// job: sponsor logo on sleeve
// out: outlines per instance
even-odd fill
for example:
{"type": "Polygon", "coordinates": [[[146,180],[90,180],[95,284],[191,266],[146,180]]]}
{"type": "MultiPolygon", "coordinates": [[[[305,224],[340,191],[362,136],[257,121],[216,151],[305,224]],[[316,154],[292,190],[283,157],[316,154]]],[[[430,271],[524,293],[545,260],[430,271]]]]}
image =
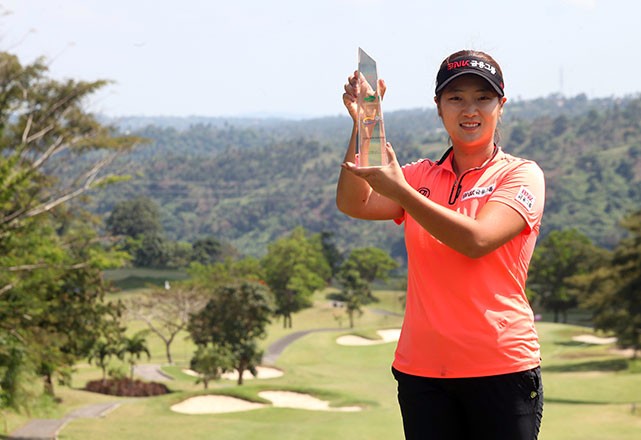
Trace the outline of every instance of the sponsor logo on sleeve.
{"type": "Polygon", "coordinates": [[[463,193],[462,198],[461,196],[461,201],[464,201],[468,199],[479,198],[486,196],[492,193],[495,189],[495,185],[493,184],[486,187],[479,187],[473,188],[463,193]]]}
{"type": "Polygon", "coordinates": [[[522,186],[514,199],[526,208],[528,212],[532,210],[536,201],[536,197],[526,187],[522,186]]]}

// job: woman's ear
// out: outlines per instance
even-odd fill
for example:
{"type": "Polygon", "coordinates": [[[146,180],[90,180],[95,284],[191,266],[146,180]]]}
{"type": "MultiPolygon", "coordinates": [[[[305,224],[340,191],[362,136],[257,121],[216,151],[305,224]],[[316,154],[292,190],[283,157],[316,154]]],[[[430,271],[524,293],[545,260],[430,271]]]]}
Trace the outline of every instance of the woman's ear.
{"type": "Polygon", "coordinates": [[[434,98],[434,102],[436,103],[437,109],[437,113],[440,118],[442,118],[441,110],[440,105],[440,101],[438,97],[436,95],[434,98]]]}
{"type": "Polygon", "coordinates": [[[506,104],[507,99],[506,97],[502,97],[501,99],[500,97],[500,105],[499,116],[502,116],[504,107],[505,102],[506,104]]]}

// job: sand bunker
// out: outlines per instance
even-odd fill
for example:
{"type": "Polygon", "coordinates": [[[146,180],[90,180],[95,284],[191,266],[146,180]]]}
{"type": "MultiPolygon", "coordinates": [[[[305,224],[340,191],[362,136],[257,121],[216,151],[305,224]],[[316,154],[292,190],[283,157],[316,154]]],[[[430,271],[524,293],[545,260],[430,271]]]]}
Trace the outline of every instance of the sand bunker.
{"type": "Polygon", "coordinates": [[[346,335],[338,337],[336,342],[341,345],[353,346],[374,345],[381,344],[398,341],[400,334],[401,329],[389,329],[385,330],[378,330],[377,333],[382,339],[375,340],[369,339],[354,335],[346,335]]]}
{"type": "MultiPolygon", "coordinates": [[[[232,397],[219,395],[209,395],[205,396],[197,396],[186,400],[175,405],[171,406],[171,410],[177,412],[185,414],[207,414],[235,412],[252,410],[271,406],[232,397]]],[[[299,409],[323,411],[331,411],[350,412],[361,411],[362,407],[354,406],[333,408],[329,406],[329,402],[321,400],[309,395],[300,393],[285,391],[264,391],[259,393],[260,397],[271,401],[274,407],[299,409]]]]}
{"type": "Polygon", "coordinates": [[[362,410],[362,408],[357,406],[341,407],[333,408],[329,406],[329,402],[318,399],[310,395],[295,392],[285,391],[264,391],[259,393],[259,396],[267,400],[271,401],[274,407],[301,409],[311,410],[330,411],[353,412],[362,410]]]}
{"type": "Polygon", "coordinates": [[[572,338],[573,341],[585,343],[590,344],[603,345],[615,343],[618,339],[615,337],[605,338],[587,334],[583,335],[576,336],[572,338]]]}
{"type": "Polygon", "coordinates": [[[232,397],[217,395],[195,396],[170,407],[172,411],[187,414],[200,414],[223,413],[246,411],[265,407],[266,405],[232,397]]]}
{"type": "MultiPolygon", "coordinates": [[[[243,380],[260,379],[267,379],[280,377],[284,375],[283,371],[275,368],[265,367],[258,366],[256,370],[257,370],[257,376],[253,376],[250,372],[246,370],[243,375],[243,380]]],[[[222,376],[223,379],[232,380],[238,380],[238,374],[237,370],[232,372],[224,373],[222,376]]],[[[191,376],[197,377],[200,375],[197,372],[189,369],[184,369],[182,372],[191,376]]]]}

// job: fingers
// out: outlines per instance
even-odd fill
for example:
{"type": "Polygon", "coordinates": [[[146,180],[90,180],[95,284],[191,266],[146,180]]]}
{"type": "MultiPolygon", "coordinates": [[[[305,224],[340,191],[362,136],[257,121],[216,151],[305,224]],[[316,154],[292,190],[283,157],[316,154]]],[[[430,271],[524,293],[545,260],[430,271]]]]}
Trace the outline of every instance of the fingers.
{"type": "Polygon", "coordinates": [[[348,81],[344,86],[344,93],[342,97],[345,108],[346,107],[351,118],[356,122],[358,118],[357,113],[358,86],[358,73],[356,70],[353,75],[349,76],[348,81]]]}
{"type": "MultiPolygon", "coordinates": [[[[361,86],[364,86],[368,92],[373,93],[373,89],[367,82],[363,76],[360,76],[358,71],[355,71],[354,74],[348,77],[348,82],[344,86],[345,94],[354,98],[354,100],[357,99],[361,86]]],[[[377,90],[382,100],[386,92],[387,87],[385,81],[382,79],[378,79],[377,90]]]]}
{"type": "Polygon", "coordinates": [[[343,94],[343,102],[346,106],[350,106],[352,104],[356,102],[357,98],[347,92],[343,94]]]}
{"type": "Polygon", "coordinates": [[[397,161],[396,155],[392,145],[389,141],[386,144],[386,151],[388,160],[388,164],[390,164],[397,161]]]}
{"type": "Polygon", "coordinates": [[[348,82],[344,85],[345,93],[346,94],[353,97],[356,99],[358,95],[359,88],[359,84],[358,71],[355,71],[354,74],[348,77],[348,82]]]}
{"type": "Polygon", "coordinates": [[[347,170],[350,171],[357,169],[355,163],[347,161],[348,162],[343,162],[341,165],[342,168],[347,170]]]}
{"type": "Polygon", "coordinates": [[[385,94],[386,90],[387,87],[385,82],[383,79],[379,79],[378,82],[378,91],[381,98],[381,100],[382,100],[385,94]]]}
{"type": "MultiPolygon", "coordinates": [[[[366,96],[373,96],[375,92],[362,74],[361,76],[358,71],[354,71],[354,73],[348,77],[348,81],[344,86],[344,92],[342,97],[344,106],[347,108],[350,115],[354,121],[357,121],[358,115],[358,105],[357,107],[359,93],[363,90],[367,93],[366,96]]],[[[379,79],[377,85],[377,92],[382,100],[387,88],[386,84],[383,79],[379,79]]]]}

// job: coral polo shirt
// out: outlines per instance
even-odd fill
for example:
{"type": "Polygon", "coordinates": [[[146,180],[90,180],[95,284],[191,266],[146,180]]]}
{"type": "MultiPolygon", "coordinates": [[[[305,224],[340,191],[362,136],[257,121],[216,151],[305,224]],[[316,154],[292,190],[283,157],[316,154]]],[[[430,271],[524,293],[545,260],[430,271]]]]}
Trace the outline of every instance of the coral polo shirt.
{"type": "Polygon", "coordinates": [[[477,377],[512,373],[534,368],[540,364],[540,352],[532,311],[525,294],[527,271],[539,231],[545,196],[544,175],[536,163],[506,154],[497,146],[493,157],[480,167],[463,172],[458,178],[453,170],[451,149],[440,161],[421,160],[403,167],[404,176],[409,184],[426,197],[441,205],[473,218],[488,201],[501,202],[511,207],[523,217],[527,225],[521,233],[503,246],[478,259],[469,258],[445,245],[435,238],[406,213],[395,222],[405,224],[405,239],[408,256],[408,281],[405,317],[393,364],[397,370],[412,375],[441,378],[477,377]]]}

